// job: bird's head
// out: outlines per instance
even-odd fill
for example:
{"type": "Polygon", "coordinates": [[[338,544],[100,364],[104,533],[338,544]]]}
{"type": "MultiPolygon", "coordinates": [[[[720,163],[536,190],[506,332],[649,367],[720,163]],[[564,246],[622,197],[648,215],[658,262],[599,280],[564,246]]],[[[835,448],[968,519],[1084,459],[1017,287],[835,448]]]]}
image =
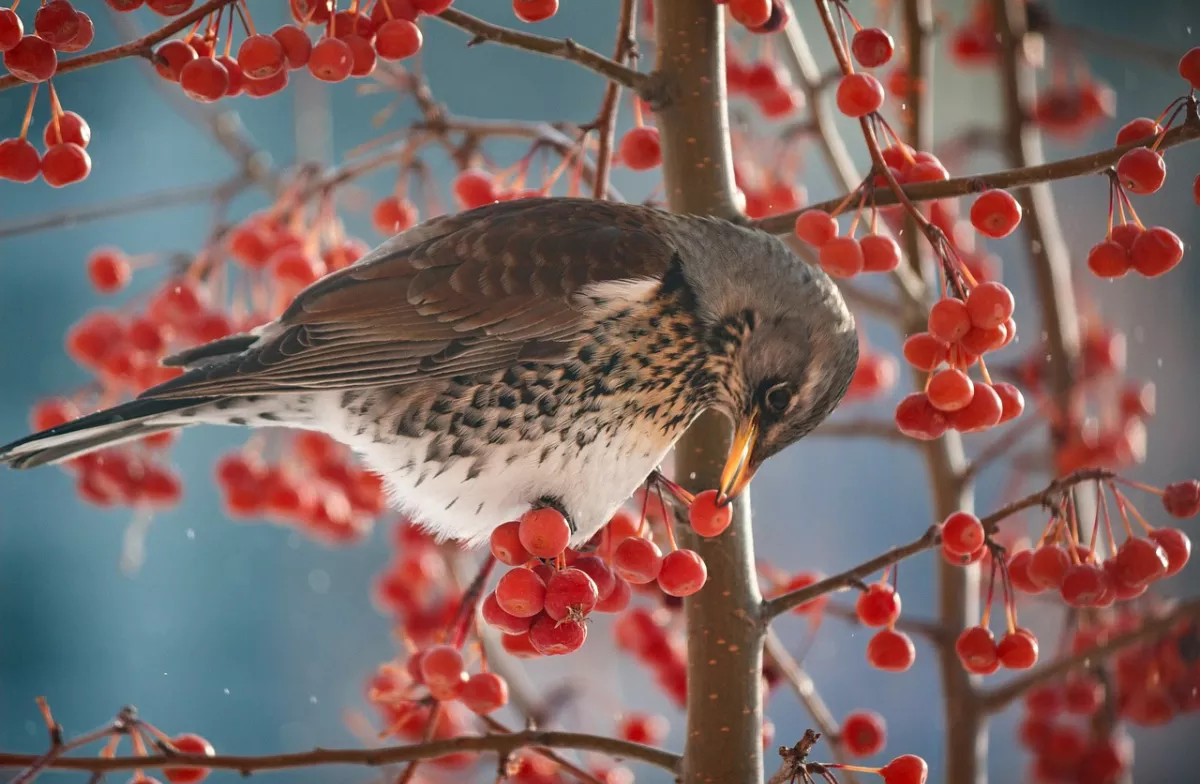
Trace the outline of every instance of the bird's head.
{"type": "Polygon", "coordinates": [[[832,412],[845,394],[856,367],[859,349],[854,320],[834,283],[821,271],[808,266],[778,239],[762,233],[724,224],[725,230],[710,241],[705,262],[687,271],[703,319],[710,323],[714,353],[728,363],[714,392],[713,406],[727,415],[734,425],[734,437],[720,483],[722,498],[732,499],[742,492],[763,462],[809,433],[832,412]]]}

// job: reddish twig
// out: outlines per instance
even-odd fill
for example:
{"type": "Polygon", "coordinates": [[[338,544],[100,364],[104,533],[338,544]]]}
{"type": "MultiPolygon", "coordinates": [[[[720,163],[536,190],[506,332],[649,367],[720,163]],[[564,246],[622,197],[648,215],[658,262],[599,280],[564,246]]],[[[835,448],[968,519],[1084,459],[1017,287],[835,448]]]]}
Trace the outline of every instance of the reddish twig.
{"type": "MultiPolygon", "coordinates": [[[[197,8],[177,18],[155,31],[133,41],[86,55],[59,62],[55,73],[55,77],[74,71],[133,56],[149,58],[153,57],[153,47],[178,32],[182,31],[216,10],[235,1],[233,0],[210,0],[197,8]]],[[[27,84],[27,83],[11,75],[0,77],[0,91],[27,84]]]]}
{"type": "MultiPolygon", "coordinates": [[[[613,147],[620,96],[620,85],[614,81],[608,81],[601,109],[593,125],[599,132],[598,148],[596,159],[596,171],[593,187],[593,198],[602,199],[607,195],[609,175],[613,160],[613,147]]],[[[615,62],[624,65],[629,57],[635,56],[636,40],[633,27],[637,8],[637,0],[622,0],[614,58],[615,62]]]]}
{"type": "MultiPolygon", "coordinates": [[[[221,755],[210,757],[180,754],[163,754],[106,758],[56,758],[44,766],[48,769],[73,770],[100,773],[123,770],[162,768],[168,765],[176,767],[200,767],[235,771],[245,776],[256,772],[336,765],[354,765],[376,767],[398,763],[432,759],[462,752],[490,752],[506,755],[525,747],[572,749],[596,752],[617,758],[637,760],[673,772],[679,769],[680,757],[667,751],[613,738],[570,732],[526,730],[514,733],[462,737],[425,743],[369,749],[315,749],[304,752],[255,756],[221,755]]],[[[38,760],[40,755],[0,753],[0,768],[11,767],[24,768],[38,760]]]]}

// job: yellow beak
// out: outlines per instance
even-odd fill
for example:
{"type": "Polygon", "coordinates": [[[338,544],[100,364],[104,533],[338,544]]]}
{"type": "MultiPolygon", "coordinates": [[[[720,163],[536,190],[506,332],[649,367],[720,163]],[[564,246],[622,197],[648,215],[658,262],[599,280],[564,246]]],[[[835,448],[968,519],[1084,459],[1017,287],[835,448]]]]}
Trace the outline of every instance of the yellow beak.
{"type": "Polygon", "coordinates": [[[737,498],[745,489],[752,478],[754,470],[750,465],[750,457],[758,435],[758,416],[757,411],[751,418],[740,424],[735,434],[722,474],[718,498],[718,504],[725,504],[737,498]]]}

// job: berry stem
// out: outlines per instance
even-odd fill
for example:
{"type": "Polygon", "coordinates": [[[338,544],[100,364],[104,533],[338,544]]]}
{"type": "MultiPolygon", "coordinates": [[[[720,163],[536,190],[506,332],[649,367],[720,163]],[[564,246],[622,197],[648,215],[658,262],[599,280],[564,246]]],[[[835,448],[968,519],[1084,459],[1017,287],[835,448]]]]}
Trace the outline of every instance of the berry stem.
{"type": "Polygon", "coordinates": [[[36,99],[40,85],[39,83],[35,83],[32,88],[30,96],[23,119],[20,133],[18,138],[23,142],[26,138],[31,122],[36,99]]]}

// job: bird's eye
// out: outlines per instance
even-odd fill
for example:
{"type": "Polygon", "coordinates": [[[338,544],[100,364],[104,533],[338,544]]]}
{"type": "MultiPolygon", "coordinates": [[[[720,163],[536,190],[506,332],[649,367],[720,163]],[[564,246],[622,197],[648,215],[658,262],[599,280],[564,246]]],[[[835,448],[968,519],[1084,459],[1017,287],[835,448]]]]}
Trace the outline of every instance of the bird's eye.
{"type": "Polygon", "coordinates": [[[764,395],[764,405],[766,409],[774,413],[782,413],[787,410],[791,403],[792,397],[792,393],[786,383],[779,383],[767,389],[764,395]]]}

